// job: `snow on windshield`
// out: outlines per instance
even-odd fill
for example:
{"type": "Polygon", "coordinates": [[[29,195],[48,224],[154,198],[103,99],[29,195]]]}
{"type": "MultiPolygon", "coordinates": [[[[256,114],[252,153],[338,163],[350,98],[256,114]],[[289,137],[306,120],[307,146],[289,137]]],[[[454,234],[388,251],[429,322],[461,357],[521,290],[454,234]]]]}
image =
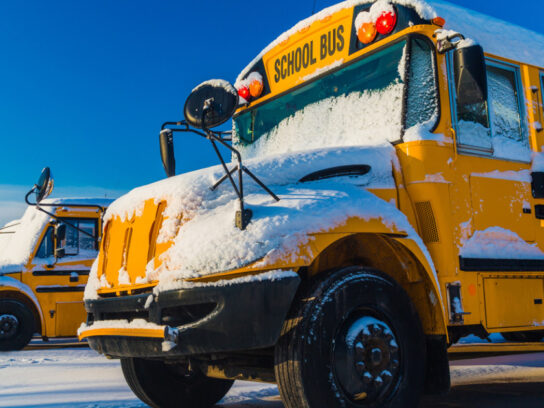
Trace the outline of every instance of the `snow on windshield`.
{"type": "Polygon", "coordinates": [[[341,69],[251,111],[245,112],[235,119],[235,138],[237,147],[245,158],[260,157],[321,147],[335,146],[375,145],[400,140],[402,127],[402,104],[405,86],[404,81],[404,71],[406,55],[406,42],[401,42],[347,67],[341,69]]]}

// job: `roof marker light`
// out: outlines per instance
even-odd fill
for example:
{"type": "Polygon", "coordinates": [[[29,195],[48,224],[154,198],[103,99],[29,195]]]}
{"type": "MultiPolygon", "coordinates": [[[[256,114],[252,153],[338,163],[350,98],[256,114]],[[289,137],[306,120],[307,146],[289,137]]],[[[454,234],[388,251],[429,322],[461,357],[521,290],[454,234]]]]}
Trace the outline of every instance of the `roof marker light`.
{"type": "Polygon", "coordinates": [[[366,22],[368,23],[363,23],[359,29],[358,28],[357,34],[359,41],[364,44],[369,44],[374,41],[377,35],[377,31],[376,26],[375,24],[371,22],[366,22]]]}
{"type": "Polygon", "coordinates": [[[376,22],[376,27],[379,34],[386,35],[390,33],[394,30],[397,22],[397,15],[395,12],[385,11],[378,18],[376,22]]]}
{"type": "Polygon", "coordinates": [[[257,98],[260,97],[264,89],[263,78],[258,72],[253,72],[248,76],[247,81],[249,84],[249,89],[250,93],[253,98],[257,98]]]}
{"type": "Polygon", "coordinates": [[[247,101],[249,101],[250,97],[250,90],[245,86],[241,86],[238,90],[238,94],[239,96],[247,101]]]}
{"type": "Polygon", "coordinates": [[[440,17],[436,17],[432,19],[432,23],[442,28],[445,26],[446,22],[444,18],[440,17]]]}

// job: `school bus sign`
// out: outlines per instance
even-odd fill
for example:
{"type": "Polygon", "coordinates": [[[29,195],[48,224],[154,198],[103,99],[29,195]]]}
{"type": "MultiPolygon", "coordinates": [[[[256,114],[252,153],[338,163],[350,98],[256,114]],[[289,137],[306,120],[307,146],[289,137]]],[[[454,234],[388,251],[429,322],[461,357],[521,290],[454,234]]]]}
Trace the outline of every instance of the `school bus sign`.
{"type": "Polygon", "coordinates": [[[315,22],[289,38],[264,56],[263,60],[269,82],[270,88],[273,93],[280,92],[303,82],[321,69],[336,63],[341,64],[349,52],[349,40],[353,23],[353,8],[343,10],[335,15],[315,22]]]}

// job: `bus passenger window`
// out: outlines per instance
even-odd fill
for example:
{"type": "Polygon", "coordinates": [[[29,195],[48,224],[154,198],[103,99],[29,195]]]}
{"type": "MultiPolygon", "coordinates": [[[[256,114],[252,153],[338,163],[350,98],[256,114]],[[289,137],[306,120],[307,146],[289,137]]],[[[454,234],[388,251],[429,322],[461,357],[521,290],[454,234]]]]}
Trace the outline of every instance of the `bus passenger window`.
{"type": "Polygon", "coordinates": [[[493,136],[493,147],[495,156],[501,158],[526,161],[530,160],[530,151],[522,120],[522,110],[519,96],[518,83],[518,71],[513,68],[502,68],[488,63],[487,71],[488,83],[488,96],[490,108],[491,127],[493,136]]]}
{"type": "Polygon", "coordinates": [[[457,100],[456,106],[457,116],[457,137],[460,148],[467,148],[481,153],[492,154],[493,148],[489,123],[488,110],[488,102],[461,105],[457,100]]]}
{"type": "MultiPolygon", "coordinates": [[[[66,255],[87,255],[91,257],[96,256],[97,249],[96,248],[95,240],[89,236],[68,225],[67,224],[66,235],[66,243],[65,247],[66,251],[66,255]]],[[[65,221],[83,230],[96,237],[96,220],[74,219],[68,219],[65,221]]]]}
{"type": "Polygon", "coordinates": [[[436,81],[436,73],[434,65],[434,59],[433,50],[427,40],[417,38],[410,41],[410,63],[407,94],[406,101],[406,130],[418,125],[427,125],[429,132],[436,122],[438,117],[438,99],[436,81]]]}

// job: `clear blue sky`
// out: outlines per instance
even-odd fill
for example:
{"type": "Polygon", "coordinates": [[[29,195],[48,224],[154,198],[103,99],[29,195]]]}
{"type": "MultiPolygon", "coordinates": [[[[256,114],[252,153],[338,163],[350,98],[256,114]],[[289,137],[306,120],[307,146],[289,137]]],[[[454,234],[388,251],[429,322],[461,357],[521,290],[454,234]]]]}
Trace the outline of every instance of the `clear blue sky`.
{"type": "MultiPolygon", "coordinates": [[[[2,57],[0,67],[0,130],[1,134],[0,185],[0,201],[16,203],[22,190],[34,183],[42,167],[51,166],[59,190],[67,194],[102,194],[107,190],[111,195],[164,177],[158,151],[158,132],[162,121],[181,119],[184,100],[194,86],[209,78],[222,78],[233,81],[241,69],[265,46],[278,35],[312,13],[314,0],[234,1],[149,1],[133,0],[53,1],[3,1],[0,11],[0,48],[2,57]]],[[[544,2],[535,0],[514,2],[503,0],[454,0],[452,2],[543,32],[544,2]]],[[[193,136],[176,139],[178,173],[217,163],[206,141],[193,136]]],[[[317,0],[316,11],[337,2],[328,0],[317,0]]]]}

